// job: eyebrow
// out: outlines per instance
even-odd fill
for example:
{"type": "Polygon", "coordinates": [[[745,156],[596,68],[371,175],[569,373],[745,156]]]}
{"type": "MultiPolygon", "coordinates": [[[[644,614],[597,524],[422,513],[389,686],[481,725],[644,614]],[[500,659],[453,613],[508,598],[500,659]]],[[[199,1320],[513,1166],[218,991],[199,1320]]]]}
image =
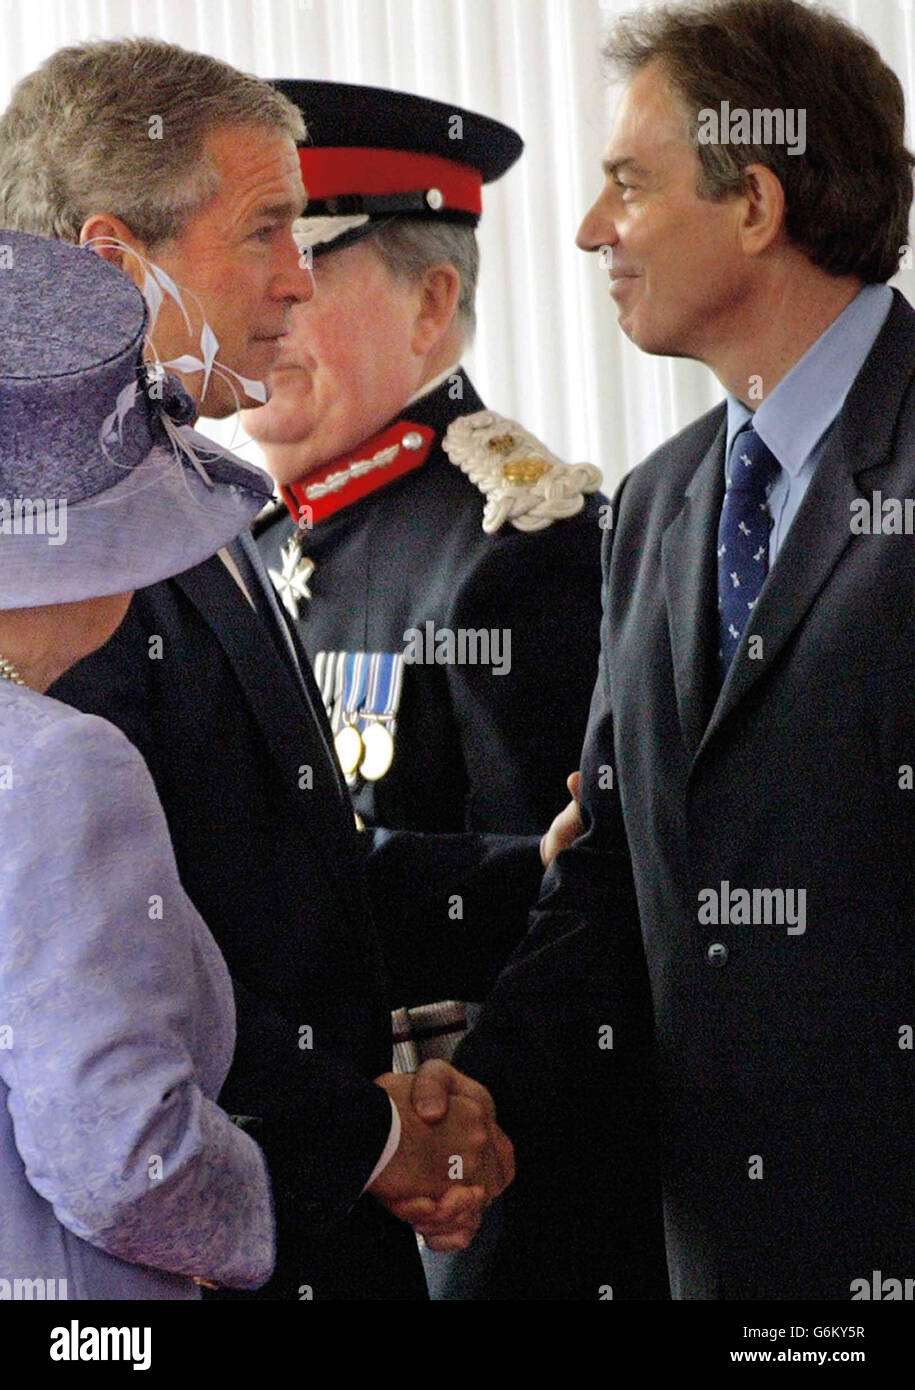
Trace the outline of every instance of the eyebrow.
{"type": "Polygon", "coordinates": [[[611,178],[623,169],[627,169],[639,176],[647,176],[649,171],[632,157],[623,157],[618,159],[602,161],[602,168],[606,177],[611,178]]]}
{"type": "Polygon", "coordinates": [[[304,209],[304,202],[301,207],[297,201],[286,201],[278,203],[261,206],[254,209],[245,220],[249,222],[262,220],[281,221],[301,216],[304,209]]]}

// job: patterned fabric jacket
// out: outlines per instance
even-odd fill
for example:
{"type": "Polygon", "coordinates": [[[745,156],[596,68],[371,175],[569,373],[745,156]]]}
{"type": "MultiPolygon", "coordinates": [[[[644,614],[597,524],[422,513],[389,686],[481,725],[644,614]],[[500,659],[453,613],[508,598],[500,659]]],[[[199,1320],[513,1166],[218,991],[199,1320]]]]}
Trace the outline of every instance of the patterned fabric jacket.
{"type": "Polygon", "coordinates": [[[163,812],[143,760],[120,732],[101,719],[79,714],[55,700],[0,682],[0,863],[4,887],[0,920],[0,1298],[185,1299],[200,1297],[191,1275],[241,1289],[256,1286],[268,1278],[274,1260],[273,1223],[265,1162],[257,1145],[214,1103],[230,1065],[235,1034],[233,997],[228,972],[214,940],[180,884],[163,812]]]}

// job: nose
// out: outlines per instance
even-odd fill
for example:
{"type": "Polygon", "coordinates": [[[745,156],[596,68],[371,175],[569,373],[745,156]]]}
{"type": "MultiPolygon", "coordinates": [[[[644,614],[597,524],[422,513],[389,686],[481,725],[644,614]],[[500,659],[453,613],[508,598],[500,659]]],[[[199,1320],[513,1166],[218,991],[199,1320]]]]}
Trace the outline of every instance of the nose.
{"type": "Polygon", "coordinates": [[[308,253],[300,250],[290,235],[288,246],[282,247],[282,262],[274,278],[272,289],[275,299],[285,300],[291,304],[308,302],[313,297],[315,290],[314,278],[308,253]]]}
{"type": "Polygon", "coordinates": [[[304,283],[303,292],[297,302],[305,303],[311,300],[315,292],[315,283],[313,271],[310,265],[300,265],[301,272],[304,277],[304,283]]]}
{"type": "Polygon", "coordinates": [[[612,216],[603,196],[600,196],[585,215],[580,225],[576,238],[577,247],[585,251],[596,251],[606,245],[614,246],[618,241],[618,234],[612,216]]]}

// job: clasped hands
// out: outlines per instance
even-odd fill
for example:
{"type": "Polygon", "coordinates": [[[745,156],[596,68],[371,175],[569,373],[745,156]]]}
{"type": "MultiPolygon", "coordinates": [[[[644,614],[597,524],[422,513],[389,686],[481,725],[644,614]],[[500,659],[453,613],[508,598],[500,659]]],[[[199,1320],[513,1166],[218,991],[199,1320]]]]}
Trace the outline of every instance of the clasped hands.
{"type": "MultiPolygon", "coordinates": [[[[375,1079],[397,1105],[401,1121],[401,1140],[396,1154],[368,1190],[397,1217],[415,1227],[432,1250],[463,1250],[476,1235],[484,1210],[514,1179],[513,1145],[498,1125],[490,1092],[443,1061],[435,1060],[425,1063],[412,1075],[385,1074],[375,1079]]],[[[555,819],[540,845],[541,860],[546,868],[560,851],[570,847],[583,830],[579,804],[580,772],[574,772],[566,781],[572,800],[555,819]]]]}
{"type": "Polygon", "coordinates": [[[416,1073],[405,1075],[387,1073],[375,1079],[396,1105],[401,1119],[401,1139],[395,1155],[368,1189],[392,1214],[414,1227],[431,1250],[459,1250],[468,1246],[479,1228],[484,1210],[514,1179],[513,1146],[497,1123],[494,1103],[487,1089],[442,1060],[424,1062],[416,1073]]]}

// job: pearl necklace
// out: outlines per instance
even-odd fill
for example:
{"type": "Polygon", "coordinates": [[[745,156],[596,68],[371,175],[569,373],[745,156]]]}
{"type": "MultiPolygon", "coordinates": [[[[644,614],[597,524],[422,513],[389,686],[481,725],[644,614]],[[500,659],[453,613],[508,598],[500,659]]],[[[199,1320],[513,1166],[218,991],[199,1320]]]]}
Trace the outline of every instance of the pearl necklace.
{"type": "Polygon", "coordinates": [[[1,677],[17,685],[23,685],[27,684],[12,661],[0,655],[0,677],[1,677]]]}

